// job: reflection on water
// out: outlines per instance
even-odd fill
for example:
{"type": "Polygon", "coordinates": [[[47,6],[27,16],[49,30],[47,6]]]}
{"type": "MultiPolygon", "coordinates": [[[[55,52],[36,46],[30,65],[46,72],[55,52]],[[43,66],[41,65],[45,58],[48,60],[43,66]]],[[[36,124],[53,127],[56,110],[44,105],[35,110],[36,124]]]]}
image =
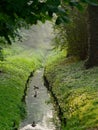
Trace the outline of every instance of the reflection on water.
{"type": "Polygon", "coordinates": [[[45,86],[44,87],[42,77],[43,73],[43,69],[40,69],[42,70],[36,72],[34,76],[30,81],[29,86],[27,93],[26,101],[27,107],[28,116],[27,117],[21,124],[20,126],[20,130],[55,130],[55,125],[53,123],[53,108],[52,104],[48,104],[45,102],[49,101],[50,98],[47,92],[47,90],[45,86]],[[32,121],[34,121],[36,125],[37,126],[33,127],[30,125],[34,122],[32,121]],[[34,96],[35,94],[36,92],[36,96],[34,96]],[[36,86],[38,87],[35,87],[36,86]]]}
{"type": "Polygon", "coordinates": [[[36,124],[36,126],[34,127],[32,127],[32,124],[28,124],[28,125],[22,128],[21,130],[55,130],[53,128],[51,129],[48,128],[40,125],[41,124],[36,124]]]}

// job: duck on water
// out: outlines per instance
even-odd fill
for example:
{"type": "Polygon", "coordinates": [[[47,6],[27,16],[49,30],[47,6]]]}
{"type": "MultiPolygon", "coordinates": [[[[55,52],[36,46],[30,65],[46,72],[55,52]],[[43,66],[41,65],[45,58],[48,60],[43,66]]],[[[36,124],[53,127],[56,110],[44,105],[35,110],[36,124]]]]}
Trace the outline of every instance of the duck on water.
{"type": "Polygon", "coordinates": [[[25,126],[21,129],[19,130],[53,130],[55,129],[50,129],[44,126],[42,126],[39,124],[35,124],[34,120],[32,124],[29,124],[25,126]]]}
{"type": "Polygon", "coordinates": [[[27,124],[29,125],[25,126],[21,129],[19,130],[43,130],[43,127],[41,125],[37,124],[36,125],[34,120],[32,124],[27,124]]]}

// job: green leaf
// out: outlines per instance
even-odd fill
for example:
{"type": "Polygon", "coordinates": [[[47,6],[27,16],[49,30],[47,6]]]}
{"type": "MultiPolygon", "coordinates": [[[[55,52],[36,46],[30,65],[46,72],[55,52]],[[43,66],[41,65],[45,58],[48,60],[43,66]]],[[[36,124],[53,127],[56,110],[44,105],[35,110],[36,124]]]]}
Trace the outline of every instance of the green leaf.
{"type": "Polygon", "coordinates": [[[78,4],[76,7],[79,9],[77,10],[83,11],[84,8],[83,7],[81,4],[78,4]]]}
{"type": "Polygon", "coordinates": [[[80,0],[80,2],[87,3],[86,0],[80,0]]]}
{"type": "Polygon", "coordinates": [[[98,6],[98,1],[96,0],[84,0],[89,4],[90,4],[94,6],[98,6]]]}
{"type": "Polygon", "coordinates": [[[56,25],[59,25],[64,22],[62,18],[63,17],[58,17],[56,20],[56,25]]]}
{"type": "Polygon", "coordinates": [[[83,10],[83,6],[79,3],[81,2],[71,2],[73,1],[69,2],[69,4],[71,7],[75,7],[74,6],[78,8],[78,10],[82,11],[83,10]]]}
{"type": "Polygon", "coordinates": [[[56,6],[51,5],[47,5],[49,11],[56,13],[58,12],[58,7],[56,6]]]}
{"type": "Polygon", "coordinates": [[[69,4],[71,6],[77,6],[78,4],[78,2],[76,2],[70,1],[69,4]]]}
{"type": "Polygon", "coordinates": [[[47,4],[49,5],[53,5],[58,6],[60,5],[60,0],[47,0],[47,4]]]}
{"type": "Polygon", "coordinates": [[[65,23],[69,23],[70,21],[69,17],[65,16],[62,17],[62,18],[64,22],[65,23]]]}
{"type": "Polygon", "coordinates": [[[68,17],[66,16],[59,16],[56,20],[56,25],[69,23],[70,21],[68,17]]]}
{"type": "Polygon", "coordinates": [[[48,11],[48,13],[49,17],[53,17],[53,12],[52,11],[48,11]]]}
{"type": "Polygon", "coordinates": [[[65,15],[66,13],[65,9],[61,8],[60,6],[58,9],[58,13],[62,15],[65,15]]]}

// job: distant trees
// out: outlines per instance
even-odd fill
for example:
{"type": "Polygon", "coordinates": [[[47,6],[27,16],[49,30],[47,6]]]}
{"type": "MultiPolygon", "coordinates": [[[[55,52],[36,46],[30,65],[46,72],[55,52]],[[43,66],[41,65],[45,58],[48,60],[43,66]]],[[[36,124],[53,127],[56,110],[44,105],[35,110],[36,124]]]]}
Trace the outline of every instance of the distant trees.
{"type": "Polygon", "coordinates": [[[97,42],[98,42],[97,38],[98,34],[98,16],[97,18],[98,12],[98,0],[79,0],[81,1],[73,0],[0,0],[0,36],[5,38],[8,42],[10,45],[11,43],[11,39],[13,39],[14,40],[16,36],[20,36],[18,32],[21,27],[26,27],[24,26],[29,25],[36,24],[38,20],[45,22],[45,20],[51,20],[55,13],[57,18],[56,19],[56,24],[65,23],[69,21],[69,17],[68,19],[69,13],[69,7],[73,8],[74,7],[78,8],[80,11],[83,7],[82,8],[82,3],[86,3],[85,4],[89,3],[90,5],[88,6],[89,20],[89,33],[88,44],[89,46],[88,59],[85,65],[86,65],[86,68],[88,68],[98,64],[97,52],[98,48],[97,42]]]}

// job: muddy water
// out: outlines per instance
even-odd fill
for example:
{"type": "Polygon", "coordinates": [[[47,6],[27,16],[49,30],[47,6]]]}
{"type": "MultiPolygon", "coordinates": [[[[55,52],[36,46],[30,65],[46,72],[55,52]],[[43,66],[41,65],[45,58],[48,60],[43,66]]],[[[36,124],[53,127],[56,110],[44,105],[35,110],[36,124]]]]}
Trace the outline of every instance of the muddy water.
{"type": "Polygon", "coordinates": [[[20,130],[56,130],[55,126],[53,122],[53,107],[51,103],[48,103],[50,99],[50,97],[45,86],[44,86],[42,77],[43,75],[43,69],[41,69],[37,71],[36,72],[32,78],[30,80],[29,86],[27,92],[26,101],[27,107],[27,111],[28,115],[26,119],[21,123],[20,130]],[[37,126],[33,127],[31,126],[32,122],[35,122],[35,124],[37,126]]]}

